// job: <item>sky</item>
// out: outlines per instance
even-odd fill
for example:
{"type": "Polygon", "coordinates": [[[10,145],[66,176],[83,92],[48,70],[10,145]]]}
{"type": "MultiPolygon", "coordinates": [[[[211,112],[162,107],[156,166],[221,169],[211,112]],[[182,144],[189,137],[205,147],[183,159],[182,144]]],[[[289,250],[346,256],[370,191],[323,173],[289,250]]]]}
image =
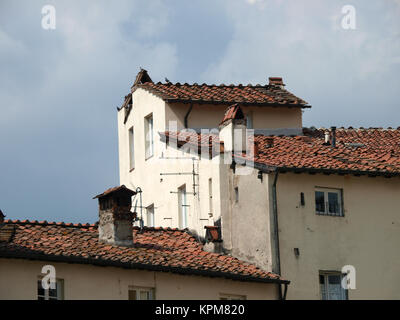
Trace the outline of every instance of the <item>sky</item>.
{"type": "Polygon", "coordinates": [[[303,114],[303,126],[400,127],[400,108],[398,95],[400,86],[400,0],[345,1],[295,0],[214,0],[84,1],[40,1],[0,0],[0,209],[11,219],[23,219],[74,222],[96,222],[98,217],[97,202],[91,198],[108,188],[119,184],[118,167],[117,111],[141,67],[147,70],[154,81],[164,81],[165,77],[174,82],[266,84],[269,76],[282,76],[287,89],[313,106],[303,114]],[[55,29],[43,29],[42,7],[51,4],[56,12],[55,29]],[[342,23],[349,13],[341,11],[344,5],[352,5],[355,10],[355,29],[344,29],[342,23]]]}

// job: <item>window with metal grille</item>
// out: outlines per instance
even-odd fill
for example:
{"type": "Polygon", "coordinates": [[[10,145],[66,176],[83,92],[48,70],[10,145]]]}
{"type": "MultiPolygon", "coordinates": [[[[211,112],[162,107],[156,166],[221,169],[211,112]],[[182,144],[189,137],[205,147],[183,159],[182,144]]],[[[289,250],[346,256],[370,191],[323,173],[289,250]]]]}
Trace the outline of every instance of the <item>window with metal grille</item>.
{"type": "Polygon", "coordinates": [[[316,213],[320,215],[340,216],[344,216],[342,191],[341,189],[334,189],[317,187],[315,191],[315,201],[316,213]]]}
{"type": "Polygon", "coordinates": [[[44,289],[42,283],[42,278],[40,277],[37,281],[37,299],[40,300],[63,300],[63,296],[64,284],[62,279],[56,279],[55,288],[44,289]]]}
{"type": "Polygon", "coordinates": [[[342,280],[344,275],[339,272],[325,272],[321,271],[319,275],[320,291],[322,300],[348,300],[348,295],[347,290],[342,287],[342,280]]]}

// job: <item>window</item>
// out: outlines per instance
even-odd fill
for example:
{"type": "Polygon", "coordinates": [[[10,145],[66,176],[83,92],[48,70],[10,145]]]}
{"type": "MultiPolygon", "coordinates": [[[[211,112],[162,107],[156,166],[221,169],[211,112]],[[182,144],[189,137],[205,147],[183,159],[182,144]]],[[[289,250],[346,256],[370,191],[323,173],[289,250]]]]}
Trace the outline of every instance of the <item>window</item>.
{"type": "Polygon", "coordinates": [[[155,292],[154,288],[141,288],[133,287],[135,288],[130,288],[128,292],[128,299],[131,300],[155,300],[155,292]]]}
{"type": "Polygon", "coordinates": [[[320,289],[321,293],[321,300],[347,300],[348,298],[347,290],[343,288],[341,284],[343,276],[340,272],[321,272],[319,276],[320,289]]]}
{"type": "Polygon", "coordinates": [[[209,216],[212,217],[213,215],[213,206],[212,189],[212,180],[210,177],[208,182],[209,200],[209,216]]]}
{"type": "Polygon", "coordinates": [[[54,289],[48,288],[50,289],[44,289],[42,285],[42,278],[37,279],[37,296],[38,300],[63,300],[63,280],[61,279],[56,279],[56,288],[54,289]]]}
{"type": "Polygon", "coordinates": [[[344,216],[343,212],[342,203],[342,190],[340,189],[316,188],[315,193],[315,199],[316,213],[321,215],[340,216],[344,216]]]}
{"type": "Polygon", "coordinates": [[[153,132],[153,117],[151,113],[150,115],[145,118],[145,158],[147,159],[153,156],[154,151],[153,132]]]}
{"type": "Polygon", "coordinates": [[[188,208],[186,196],[186,185],[182,185],[178,190],[178,196],[179,216],[179,225],[181,229],[187,228],[187,208],[188,208]]]}
{"type": "Polygon", "coordinates": [[[147,226],[149,227],[153,227],[155,226],[154,217],[154,204],[152,204],[146,208],[147,214],[146,212],[147,218],[147,226]]]}
{"type": "Polygon", "coordinates": [[[133,127],[129,129],[129,164],[129,169],[132,170],[133,170],[135,165],[134,160],[134,132],[133,127]]]}
{"type": "Polygon", "coordinates": [[[236,203],[239,202],[239,188],[237,187],[234,188],[235,194],[235,201],[236,203]]]}
{"type": "Polygon", "coordinates": [[[246,117],[247,129],[253,129],[253,115],[252,111],[251,111],[247,113],[246,117]]]}
{"type": "Polygon", "coordinates": [[[220,300],[246,300],[246,296],[244,295],[225,294],[220,294],[220,300]]]}

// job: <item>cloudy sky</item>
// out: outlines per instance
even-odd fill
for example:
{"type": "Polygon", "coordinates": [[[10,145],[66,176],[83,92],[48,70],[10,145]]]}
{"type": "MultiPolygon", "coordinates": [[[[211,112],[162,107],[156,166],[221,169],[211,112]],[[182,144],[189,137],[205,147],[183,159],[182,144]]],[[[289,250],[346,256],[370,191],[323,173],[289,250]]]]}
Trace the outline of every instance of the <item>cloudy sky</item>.
{"type": "Polygon", "coordinates": [[[309,102],[314,107],[304,113],[304,126],[399,127],[400,123],[399,87],[400,61],[400,0],[347,1],[293,0],[244,0],[96,1],[32,1],[0,0],[0,209],[11,219],[33,219],[53,221],[92,222],[97,221],[97,204],[91,197],[107,188],[119,184],[116,108],[128,92],[139,67],[147,68],[154,81],[164,81],[165,76],[173,82],[224,83],[266,83],[268,76],[282,76],[289,90],[309,102]],[[42,6],[52,4],[56,10],[56,30],[42,29],[42,6]],[[356,30],[342,29],[343,5],[353,5],[356,10],[356,30]]]}

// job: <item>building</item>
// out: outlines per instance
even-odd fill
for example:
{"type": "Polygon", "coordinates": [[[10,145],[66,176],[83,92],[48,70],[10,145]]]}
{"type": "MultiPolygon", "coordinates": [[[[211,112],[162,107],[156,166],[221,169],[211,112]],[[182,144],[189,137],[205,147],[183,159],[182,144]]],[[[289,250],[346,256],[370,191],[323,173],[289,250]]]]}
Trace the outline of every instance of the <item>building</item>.
{"type": "Polygon", "coordinates": [[[400,254],[396,249],[400,241],[399,225],[400,187],[400,129],[302,128],[302,113],[311,106],[285,89],[281,78],[269,78],[268,85],[225,85],[154,83],[146,71],[141,69],[118,114],[120,182],[132,189],[140,188],[141,202],[136,196],[133,206],[143,224],[153,226],[187,228],[207,242],[207,250],[229,254],[291,280],[288,299],[400,299],[398,270],[400,266],[400,254]],[[346,267],[355,271],[356,289],[345,290],[341,285],[346,267]]]}
{"type": "Polygon", "coordinates": [[[44,299],[49,300],[72,299],[116,299],[125,300],[176,299],[284,299],[289,282],[270,272],[263,271],[255,266],[226,255],[204,251],[203,246],[196,238],[185,230],[166,228],[143,228],[133,227],[134,216],[131,211],[131,196],[136,193],[121,185],[96,196],[99,200],[99,224],[80,224],[30,221],[6,220],[0,211],[0,299],[44,299]],[[43,283],[53,269],[54,287],[46,288],[43,283]]]}

